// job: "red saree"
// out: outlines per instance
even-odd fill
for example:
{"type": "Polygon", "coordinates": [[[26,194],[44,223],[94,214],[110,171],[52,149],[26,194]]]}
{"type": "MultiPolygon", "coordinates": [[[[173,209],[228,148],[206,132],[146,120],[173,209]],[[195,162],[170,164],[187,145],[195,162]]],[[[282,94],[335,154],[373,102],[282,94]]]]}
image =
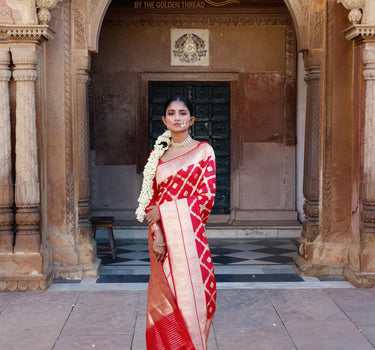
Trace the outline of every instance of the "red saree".
{"type": "Polygon", "coordinates": [[[165,238],[167,249],[167,254],[163,262],[157,262],[152,249],[152,227],[149,236],[150,264],[151,271],[148,290],[146,341],[148,350],[206,350],[208,335],[215,310],[216,298],[216,284],[212,260],[205,233],[205,225],[214,202],[216,182],[215,177],[215,156],[212,148],[208,143],[202,142],[193,149],[183,155],[168,161],[159,163],[154,184],[154,197],[150,204],[158,204],[160,213],[161,224],[165,238]]]}

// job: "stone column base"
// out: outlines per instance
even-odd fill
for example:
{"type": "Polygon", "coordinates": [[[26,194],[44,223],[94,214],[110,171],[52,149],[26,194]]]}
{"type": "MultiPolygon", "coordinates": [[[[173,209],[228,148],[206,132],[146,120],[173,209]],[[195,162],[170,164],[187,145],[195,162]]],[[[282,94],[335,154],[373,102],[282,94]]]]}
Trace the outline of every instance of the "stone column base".
{"type": "Polygon", "coordinates": [[[0,276],[0,291],[11,291],[9,292],[20,291],[24,292],[27,291],[41,291],[46,290],[52,281],[52,275],[26,275],[28,276],[22,275],[13,275],[11,276],[0,276]]]}
{"type": "Polygon", "coordinates": [[[4,275],[11,276],[26,275],[24,276],[35,275],[42,275],[43,272],[42,267],[42,256],[38,253],[16,253],[12,254],[6,253],[0,253],[0,276],[4,275]]]}
{"type": "Polygon", "coordinates": [[[96,259],[93,264],[86,264],[70,266],[65,266],[53,267],[52,276],[53,274],[53,279],[80,279],[90,277],[94,278],[99,276],[101,269],[101,259],[96,259]]]}
{"type": "Polygon", "coordinates": [[[344,264],[322,264],[312,263],[306,262],[301,256],[297,256],[294,261],[295,266],[298,272],[304,275],[318,277],[329,276],[333,277],[334,276],[344,276],[344,264]]]}
{"type": "Polygon", "coordinates": [[[361,273],[357,271],[352,267],[348,265],[344,267],[344,275],[347,280],[353,285],[358,288],[374,288],[375,286],[375,273],[361,273]]]}

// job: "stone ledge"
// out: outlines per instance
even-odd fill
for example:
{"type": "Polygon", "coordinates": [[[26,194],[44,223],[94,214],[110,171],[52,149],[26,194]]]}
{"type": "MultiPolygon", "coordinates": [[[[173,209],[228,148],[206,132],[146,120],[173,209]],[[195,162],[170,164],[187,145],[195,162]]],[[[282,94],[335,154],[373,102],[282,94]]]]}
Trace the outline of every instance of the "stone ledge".
{"type": "Polygon", "coordinates": [[[19,291],[23,292],[28,291],[42,291],[47,289],[52,282],[52,275],[16,275],[14,276],[0,276],[0,291],[11,291],[9,292],[19,291]]]}
{"type": "Polygon", "coordinates": [[[375,273],[361,273],[357,271],[352,267],[348,265],[344,267],[344,277],[353,285],[358,288],[374,288],[375,286],[375,273]]]}
{"type": "Polygon", "coordinates": [[[0,41],[13,41],[20,42],[27,41],[25,42],[34,41],[41,41],[45,39],[52,40],[55,34],[53,30],[47,25],[0,25],[0,41]]]}
{"type": "Polygon", "coordinates": [[[98,277],[100,273],[101,269],[101,259],[97,259],[93,264],[86,264],[70,266],[62,266],[56,267],[56,266],[52,268],[52,273],[53,279],[81,279],[89,277],[98,277]]]}
{"type": "Polygon", "coordinates": [[[375,26],[373,25],[364,25],[359,24],[351,26],[344,31],[346,39],[348,41],[360,36],[361,37],[365,39],[375,39],[375,26]]]}
{"type": "Polygon", "coordinates": [[[325,264],[307,263],[304,259],[299,256],[297,256],[294,261],[295,267],[297,271],[304,275],[318,277],[325,277],[329,276],[331,277],[344,276],[344,264],[325,264]]]}

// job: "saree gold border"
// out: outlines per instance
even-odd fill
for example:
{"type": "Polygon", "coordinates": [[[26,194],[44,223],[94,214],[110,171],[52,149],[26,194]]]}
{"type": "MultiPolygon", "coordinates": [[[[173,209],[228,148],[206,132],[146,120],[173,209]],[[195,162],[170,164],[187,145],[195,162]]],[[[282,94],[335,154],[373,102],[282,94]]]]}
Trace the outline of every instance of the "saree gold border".
{"type": "Polygon", "coordinates": [[[205,344],[208,336],[204,334],[206,319],[206,308],[201,306],[206,304],[198,256],[196,250],[194,233],[190,219],[190,211],[186,199],[181,199],[173,202],[166,202],[159,207],[162,218],[165,236],[168,247],[168,252],[172,267],[172,270],[178,306],[185,321],[191,338],[197,350],[205,350],[205,344]],[[188,275],[191,279],[191,290],[188,286],[189,282],[185,280],[188,275]],[[185,213],[188,215],[179,215],[179,213],[185,213]]]}

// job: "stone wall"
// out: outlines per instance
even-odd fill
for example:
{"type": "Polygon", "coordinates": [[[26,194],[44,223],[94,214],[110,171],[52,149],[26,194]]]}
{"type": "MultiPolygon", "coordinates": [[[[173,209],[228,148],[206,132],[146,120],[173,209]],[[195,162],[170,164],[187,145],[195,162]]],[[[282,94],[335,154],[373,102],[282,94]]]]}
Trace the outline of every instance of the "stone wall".
{"type": "Polygon", "coordinates": [[[174,72],[183,80],[205,81],[204,74],[210,80],[219,79],[223,72],[232,74],[231,105],[231,149],[232,157],[231,193],[232,221],[281,221],[296,220],[295,201],[295,116],[296,44],[291,18],[286,9],[280,8],[278,13],[250,13],[243,15],[231,15],[229,24],[225,14],[207,16],[209,25],[200,25],[199,29],[209,29],[210,55],[210,66],[192,67],[171,66],[170,33],[175,21],[184,27],[190,27],[185,23],[197,23],[203,16],[193,14],[181,16],[151,15],[145,16],[123,13],[117,8],[110,8],[103,22],[99,44],[99,53],[92,56],[90,104],[92,133],[91,133],[93,193],[92,208],[95,213],[114,214],[117,219],[133,219],[140,180],[139,170],[144,164],[146,154],[137,155],[137,149],[147,150],[147,126],[140,121],[147,119],[147,100],[140,103],[140,96],[147,95],[147,86],[140,86],[141,75],[154,73],[157,80],[167,80],[174,72]],[[143,139],[137,139],[139,128],[143,128],[143,139]]]}

